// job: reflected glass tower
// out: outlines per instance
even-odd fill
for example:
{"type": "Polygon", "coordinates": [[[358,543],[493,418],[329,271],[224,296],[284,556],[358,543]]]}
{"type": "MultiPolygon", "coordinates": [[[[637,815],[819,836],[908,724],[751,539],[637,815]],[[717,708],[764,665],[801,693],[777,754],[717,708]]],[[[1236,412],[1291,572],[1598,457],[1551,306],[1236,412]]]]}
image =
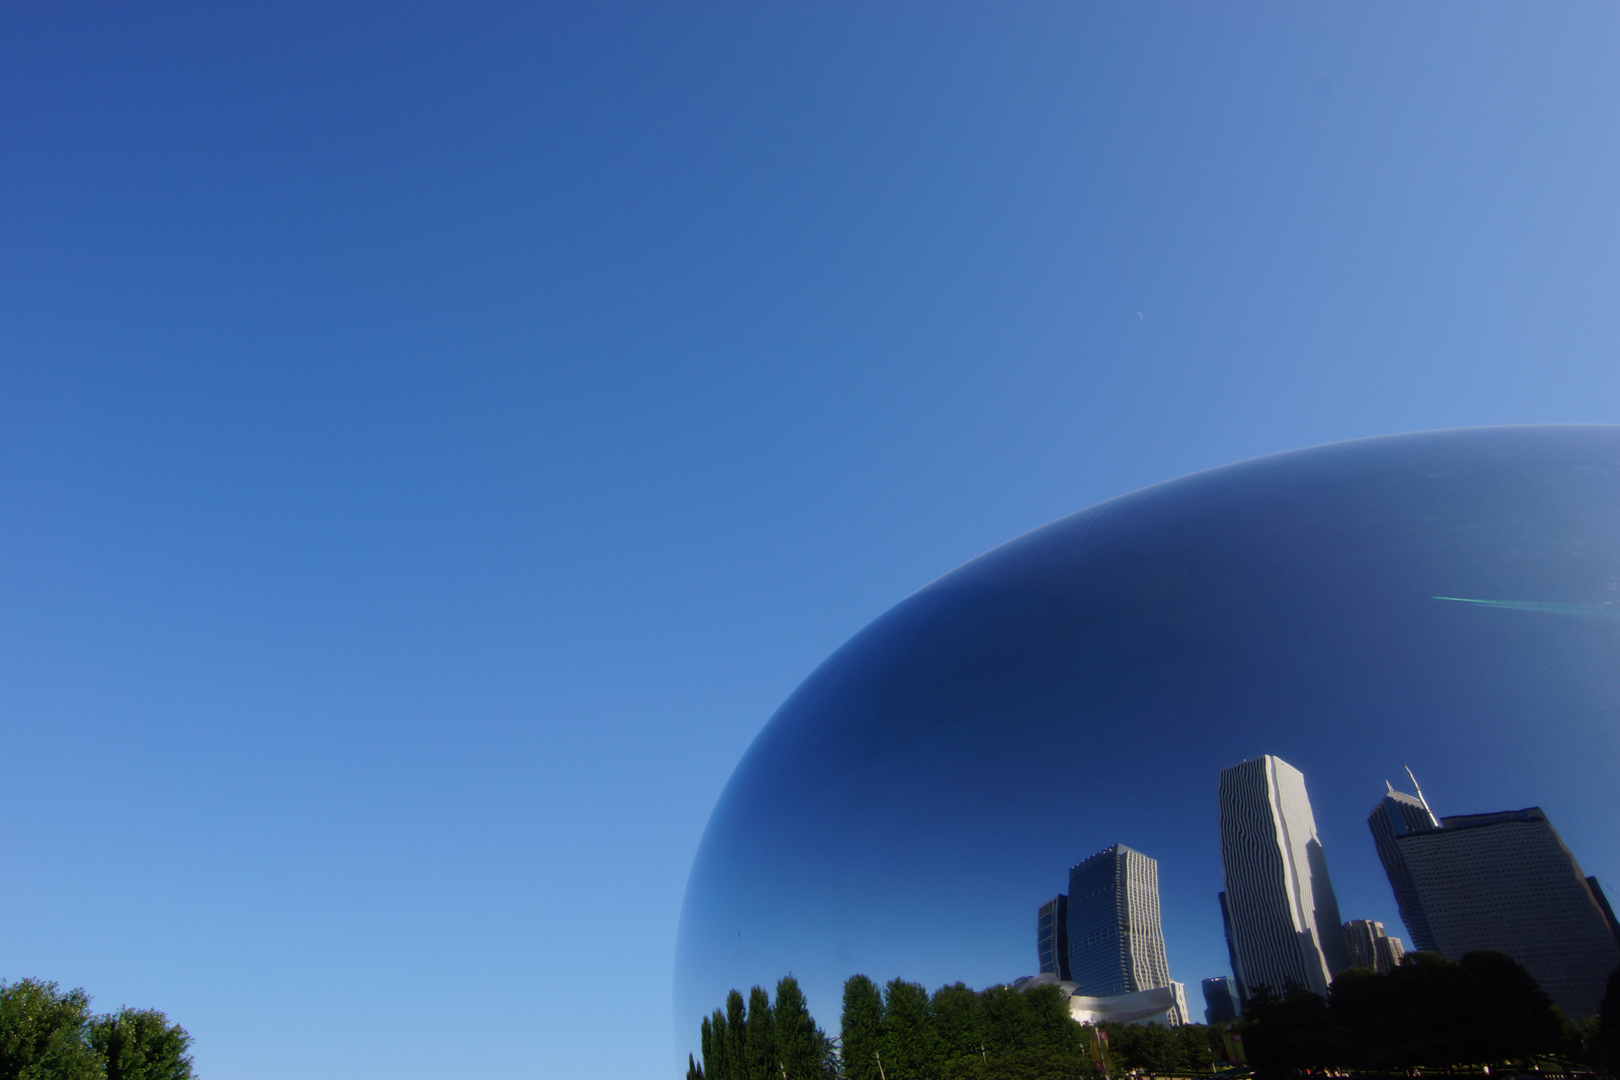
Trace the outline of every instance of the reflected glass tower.
{"type": "Polygon", "coordinates": [[[1415,885],[1395,839],[1408,833],[1438,829],[1439,825],[1422,795],[1421,789],[1409,770],[1416,796],[1397,791],[1386,780],[1386,794],[1368,818],[1376,849],[1393,891],[1403,921],[1416,950],[1438,951],[1415,885]]]}
{"type": "Polygon", "coordinates": [[[1349,966],[1338,909],[1301,772],[1279,758],[1267,755],[1222,770],[1219,785],[1219,823],[1226,898],[1237,976],[1246,1002],[1263,988],[1279,996],[1295,985],[1325,996],[1332,977],[1349,966]]]}
{"type": "Polygon", "coordinates": [[[1235,1022],[1241,1012],[1240,1004],[1232,980],[1225,976],[1202,979],[1202,990],[1206,1005],[1204,1015],[1206,1024],[1214,1024],[1235,1022]]]}
{"type": "Polygon", "coordinates": [[[1119,843],[1071,867],[1068,898],[1069,918],[1068,930],[1070,975],[1085,996],[1104,997],[1171,985],[1160,919],[1157,861],[1119,843]]]}
{"type": "Polygon", "coordinates": [[[1068,897],[1060,894],[1040,907],[1037,914],[1037,948],[1040,974],[1056,974],[1060,980],[1070,981],[1068,924],[1068,897]]]}
{"type": "Polygon", "coordinates": [[[1441,954],[1455,960],[1474,950],[1498,950],[1518,961],[1569,1017],[1578,1021],[1596,1014],[1609,973],[1620,966],[1620,948],[1600,901],[1574,857],[1540,808],[1443,818],[1439,829],[1414,832],[1396,839],[1441,954]]]}

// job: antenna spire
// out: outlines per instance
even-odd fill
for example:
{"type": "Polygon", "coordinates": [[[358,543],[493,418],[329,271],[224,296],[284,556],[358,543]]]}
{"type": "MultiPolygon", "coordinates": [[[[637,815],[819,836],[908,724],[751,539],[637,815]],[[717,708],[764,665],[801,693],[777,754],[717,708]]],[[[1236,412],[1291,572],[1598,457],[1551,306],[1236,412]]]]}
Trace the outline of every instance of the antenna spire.
{"type": "Polygon", "coordinates": [[[1413,773],[1409,766],[1402,765],[1411,780],[1418,798],[1431,817],[1433,816],[1432,811],[1429,806],[1413,773]]]}

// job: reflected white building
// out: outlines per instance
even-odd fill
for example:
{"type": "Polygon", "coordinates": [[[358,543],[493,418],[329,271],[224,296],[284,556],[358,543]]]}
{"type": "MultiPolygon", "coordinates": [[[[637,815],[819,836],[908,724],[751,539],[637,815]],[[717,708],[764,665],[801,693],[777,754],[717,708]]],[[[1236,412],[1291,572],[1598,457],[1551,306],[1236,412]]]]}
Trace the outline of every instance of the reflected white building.
{"type": "Polygon", "coordinates": [[[1339,912],[1302,774],[1278,757],[1269,754],[1222,770],[1219,785],[1219,827],[1234,971],[1245,1003],[1263,988],[1280,997],[1295,985],[1325,996],[1333,976],[1349,966],[1339,912]]]}
{"type": "Polygon", "coordinates": [[[1056,984],[1067,997],[1071,1017],[1077,1022],[1088,1025],[1118,1023],[1142,1024],[1157,1023],[1170,1027],[1189,1022],[1184,985],[1175,981],[1163,986],[1122,994],[1106,996],[1088,996],[1078,993],[1079,986],[1071,981],[1058,979],[1049,972],[1037,976],[1020,978],[1012,984],[1015,989],[1027,990],[1038,986],[1056,984]]]}
{"type": "Polygon", "coordinates": [[[1184,984],[1173,982],[1167,985],[1126,994],[1105,997],[1069,996],[1070,1017],[1083,1024],[1129,1023],[1136,1024],[1158,1023],[1170,1027],[1186,1023],[1187,1009],[1184,984]]]}

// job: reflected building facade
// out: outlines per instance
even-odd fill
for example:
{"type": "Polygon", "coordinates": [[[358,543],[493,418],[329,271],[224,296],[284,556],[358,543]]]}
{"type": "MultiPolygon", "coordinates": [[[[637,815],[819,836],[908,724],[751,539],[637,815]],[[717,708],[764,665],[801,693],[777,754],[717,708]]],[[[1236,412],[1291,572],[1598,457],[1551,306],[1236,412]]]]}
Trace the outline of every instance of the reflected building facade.
{"type": "Polygon", "coordinates": [[[1181,983],[1171,983],[1165,986],[1150,988],[1126,994],[1101,997],[1072,994],[1068,999],[1069,1014],[1078,1024],[1092,1025],[1119,1023],[1142,1024],[1159,1024],[1166,1027],[1174,1027],[1189,1022],[1184,987],[1181,983]]]}
{"type": "Polygon", "coordinates": [[[1438,829],[1416,831],[1397,838],[1401,858],[1411,877],[1439,953],[1455,960],[1474,950],[1497,950],[1519,962],[1567,1015],[1578,1021],[1596,1014],[1609,973],[1620,966],[1620,946],[1596,891],[1540,807],[1523,810],[1442,818],[1438,829]]]}
{"type": "Polygon", "coordinates": [[[1234,971],[1245,1003],[1263,989],[1280,996],[1294,985],[1324,996],[1334,975],[1349,966],[1338,909],[1302,773],[1274,755],[1265,755],[1222,770],[1218,792],[1221,853],[1234,971]]]}
{"type": "Polygon", "coordinates": [[[1401,939],[1388,937],[1381,922],[1373,920],[1352,920],[1344,924],[1343,930],[1350,967],[1374,970],[1380,974],[1389,974],[1398,966],[1405,952],[1404,945],[1401,939]]]}
{"type": "Polygon", "coordinates": [[[1424,951],[1439,951],[1423,910],[1420,896],[1397,843],[1397,838],[1415,832],[1430,831],[1440,827],[1410,772],[1416,796],[1395,790],[1386,780],[1386,795],[1368,817],[1368,821],[1378,855],[1395,896],[1398,909],[1415,948],[1424,951]]]}
{"type": "Polygon", "coordinates": [[[1375,952],[1376,970],[1382,973],[1389,973],[1401,964],[1406,951],[1403,941],[1398,938],[1386,936],[1378,939],[1375,945],[1375,952]]]}
{"type": "Polygon", "coordinates": [[[1107,1023],[1153,1024],[1171,1027],[1190,1022],[1184,985],[1176,982],[1129,993],[1105,996],[1090,996],[1082,994],[1078,985],[1071,980],[1060,980],[1055,973],[1045,972],[1037,975],[1021,977],[1009,985],[1022,992],[1045,986],[1055,986],[1066,1001],[1070,1015],[1076,1022],[1089,1025],[1107,1023]]]}
{"type": "Polygon", "coordinates": [[[1206,1006],[1204,1013],[1206,1024],[1234,1023],[1242,1012],[1233,980],[1224,976],[1202,979],[1202,990],[1206,1006]]]}
{"type": "Polygon", "coordinates": [[[1037,914],[1037,949],[1040,974],[1055,974],[1061,981],[1070,981],[1068,931],[1068,897],[1060,894],[1039,907],[1037,914]]]}
{"type": "Polygon", "coordinates": [[[1074,866],[1070,872],[1068,902],[1069,972],[1084,994],[1095,997],[1105,997],[1170,985],[1170,981],[1160,919],[1157,861],[1122,844],[1116,844],[1074,866]]]}
{"type": "Polygon", "coordinates": [[[1620,941],[1620,923],[1596,877],[1588,876],[1585,881],[1604,914],[1607,922],[1618,941],[1620,941]]]}
{"type": "Polygon", "coordinates": [[[1238,999],[1238,1011],[1240,1015],[1246,1005],[1247,997],[1241,981],[1235,978],[1235,973],[1239,970],[1230,911],[1226,893],[1222,891],[1218,895],[1229,967],[1234,976],[1231,989],[1238,999]]]}

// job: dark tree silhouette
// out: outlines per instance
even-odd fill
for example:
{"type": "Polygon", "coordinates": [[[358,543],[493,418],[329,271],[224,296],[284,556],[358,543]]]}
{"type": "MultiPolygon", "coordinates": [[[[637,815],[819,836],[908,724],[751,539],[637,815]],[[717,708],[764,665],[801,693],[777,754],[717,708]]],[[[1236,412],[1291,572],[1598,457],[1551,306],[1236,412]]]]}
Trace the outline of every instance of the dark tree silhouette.
{"type": "Polygon", "coordinates": [[[883,996],[872,980],[863,975],[856,975],[847,980],[844,987],[841,1029],[841,1057],[844,1080],[877,1080],[881,1076],[876,1057],[881,1051],[884,1015],[883,996]]]}
{"type": "Polygon", "coordinates": [[[1524,1062],[1573,1049],[1575,1040],[1572,1027],[1524,969],[1505,954],[1484,951],[1467,954],[1459,964],[1431,953],[1410,953],[1396,970],[1384,976],[1365,970],[1346,971],[1334,980],[1327,1000],[1296,987],[1281,999],[1264,993],[1252,1000],[1240,1025],[1250,1060],[1260,1078],[1279,1076],[1305,1069],[1342,1068],[1383,1071],[1524,1062]]]}
{"type": "Polygon", "coordinates": [[[179,1024],[171,1024],[161,1011],[125,1009],[114,1015],[98,1017],[91,1021],[88,1032],[89,1043],[101,1058],[107,1080],[192,1080],[192,1060],[188,1052],[192,1039],[179,1024]]]}
{"type": "Polygon", "coordinates": [[[1591,1066],[1609,1076],[1620,1075],[1620,968],[1610,974],[1598,1016],[1589,1037],[1587,1050],[1591,1066]]]}

